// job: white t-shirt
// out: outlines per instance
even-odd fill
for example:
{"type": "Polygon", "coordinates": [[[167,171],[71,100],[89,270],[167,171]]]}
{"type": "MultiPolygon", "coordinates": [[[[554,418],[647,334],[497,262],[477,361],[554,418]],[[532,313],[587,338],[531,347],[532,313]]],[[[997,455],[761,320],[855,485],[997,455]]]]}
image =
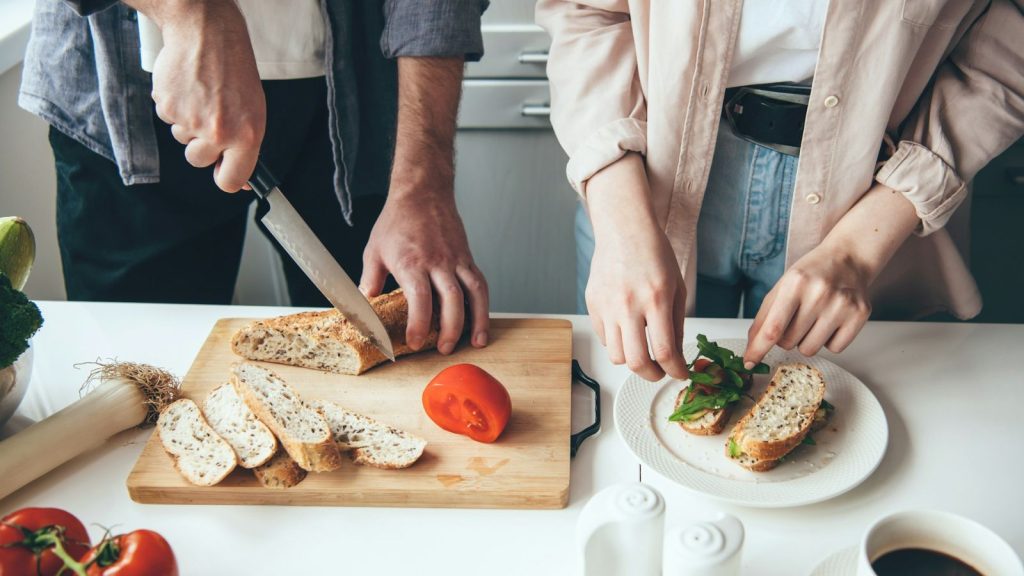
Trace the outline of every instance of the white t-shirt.
{"type": "Polygon", "coordinates": [[[783,82],[805,83],[813,77],[829,0],[744,0],[738,37],[727,86],[731,87],[749,85],[783,82]]]}
{"type": "MultiPolygon", "coordinates": [[[[316,77],[325,75],[325,21],[321,12],[319,0],[236,0],[246,22],[260,77],[264,80],[278,80],[316,77]]],[[[159,29],[140,12],[139,22],[143,70],[152,71],[153,63],[163,44],[159,29]]]]}

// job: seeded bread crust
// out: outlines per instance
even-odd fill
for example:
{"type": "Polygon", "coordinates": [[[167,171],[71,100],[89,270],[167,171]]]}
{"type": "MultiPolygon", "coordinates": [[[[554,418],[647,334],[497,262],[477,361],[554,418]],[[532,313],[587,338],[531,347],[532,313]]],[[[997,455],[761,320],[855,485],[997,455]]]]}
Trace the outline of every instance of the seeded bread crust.
{"type": "Polygon", "coordinates": [[[216,433],[205,420],[197,404],[190,399],[183,398],[176,401],[165,408],[158,417],[157,430],[164,449],[172,459],[174,467],[190,483],[202,486],[212,486],[223,480],[237,466],[237,457],[230,444],[216,433]]]}
{"type": "MultiPolygon", "coordinates": [[[[239,330],[232,338],[232,348],[235,353],[250,360],[273,362],[350,375],[360,374],[386,360],[385,356],[336,309],[326,311],[306,312],[268,319],[255,321],[239,330]]],[[[399,290],[369,299],[370,303],[381,319],[392,341],[395,357],[416,352],[406,345],[405,338],[408,316],[408,304],[403,291],[399,290]]],[[[437,314],[421,350],[431,349],[436,346],[438,335],[437,314]]]]}
{"type": "Polygon", "coordinates": [[[296,485],[306,478],[308,472],[301,468],[285,451],[281,450],[276,453],[268,462],[253,469],[254,475],[263,487],[273,489],[286,489],[296,485]]]}
{"type": "MultiPolygon", "coordinates": [[[[720,434],[724,429],[733,411],[735,405],[730,405],[718,410],[708,410],[698,418],[688,421],[677,421],[682,429],[692,434],[700,436],[708,436],[720,434]]],[[[675,403],[674,409],[678,410],[682,403],[689,387],[686,387],[681,390],[677,396],[675,403]]]]}
{"type": "Polygon", "coordinates": [[[402,469],[413,465],[421,456],[427,444],[426,440],[368,417],[348,410],[334,402],[323,400],[314,400],[309,405],[317,409],[326,417],[335,440],[340,450],[347,451],[354,463],[384,469],[402,469]]]}
{"type": "Polygon", "coordinates": [[[739,420],[728,437],[738,445],[743,454],[757,461],[777,460],[799,445],[812,426],[815,413],[823,400],[826,386],[824,378],[817,369],[802,363],[794,363],[779,366],[764,393],[749,412],[739,420]]]}
{"type": "Polygon", "coordinates": [[[259,366],[247,363],[237,363],[232,368],[231,384],[239,395],[260,420],[274,433],[287,453],[304,470],[315,472],[331,471],[341,466],[341,457],[326,421],[321,413],[305,406],[297,392],[275,373],[259,366]]]}
{"type": "Polygon", "coordinates": [[[244,468],[253,468],[263,464],[271,459],[277,449],[277,441],[270,429],[260,421],[242,400],[229,383],[225,383],[209,393],[203,405],[203,414],[214,431],[228,442],[237,455],[239,465],[244,468]]]}

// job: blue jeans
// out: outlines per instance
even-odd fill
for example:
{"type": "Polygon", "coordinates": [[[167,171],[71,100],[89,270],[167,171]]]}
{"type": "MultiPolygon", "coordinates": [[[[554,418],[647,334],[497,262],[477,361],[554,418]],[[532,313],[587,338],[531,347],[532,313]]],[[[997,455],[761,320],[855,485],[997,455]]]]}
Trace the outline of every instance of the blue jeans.
{"type": "MultiPolygon", "coordinates": [[[[699,317],[737,317],[742,308],[743,317],[755,316],[764,298],[785,270],[786,245],[792,196],[798,159],[746,141],[734,135],[728,126],[723,125],[719,131],[714,158],[698,223],[697,290],[696,312],[699,317]]],[[[580,313],[586,314],[585,292],[594,248],[593,230],[582,204],[577,209],[575,224],[577,251],[577,308],[580,313]]]]}

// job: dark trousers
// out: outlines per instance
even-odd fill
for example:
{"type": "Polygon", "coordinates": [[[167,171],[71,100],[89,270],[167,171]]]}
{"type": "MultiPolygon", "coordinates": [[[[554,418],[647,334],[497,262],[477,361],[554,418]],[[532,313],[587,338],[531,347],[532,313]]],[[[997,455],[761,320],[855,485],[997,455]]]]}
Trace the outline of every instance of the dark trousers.
{"type": "MultiPolygon", "coordinates": [[[[249,206],[256,198],[250,190],[228,195],[216,188],[211,169],[195,169],[184,160],[184,146],[173,139],[168,126],[154,116],[160,152],[161,181],[157,184],[124,186],[115,164],[51,127],[50,138],[57,170],[57,229],[68,300],[230,304],[239,268],[249,206]]],[[[362,253],[387,191],[354,199],[353,227],[345,223],[333,187],[334,166],[329,139],[324,78],[263,82],[267,103],[267,127],[261,155],[279,180],[281,190],[356,283],[362,273],[362,253]]],[[[264,228],[281,255],[292,305],[298,306],[329,306],[324,298],[264,228]]],[[[257,222],[265,210],[265,205],[257,209],[257,222]]]]}

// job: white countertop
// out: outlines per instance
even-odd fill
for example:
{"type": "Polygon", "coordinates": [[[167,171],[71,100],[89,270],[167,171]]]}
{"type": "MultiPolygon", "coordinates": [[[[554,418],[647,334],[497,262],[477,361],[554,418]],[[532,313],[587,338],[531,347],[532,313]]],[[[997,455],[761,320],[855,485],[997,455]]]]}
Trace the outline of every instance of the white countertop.
{"type": "MultiPolygon", "coordinates": [[[[758,510],[724,504],[691,494],[638,463],[613,430],[613,399],[628,372],[609,364],[584,317],[574,316],[574,357],[602,385],[603,431],[584,443],[572,465],[570,504],[565,510],[549,511],[142,505],[130,501],[124,483],[149,431],[129,431],[1,501],[0,514],[28,505],[65,507],[87,524],[154,529],[165,535],[175,550],[184,575],[231,574],[284,574],[317,573],[430,575],[473,574],[574,574],[574,523],[586,500],[602,487],[639,478],[660,490],[667,500],[667,527],[690,521],[702,513],[723,509],[736,515],[745,523],[744,573],[760,576],[806,574],[830,552],[855,544],[864,528],[880,515],[906,508],[940,508],[972,517],[1000,533],[1019,553],[1024,552],[1024,495],[1019,443],[1024,439],[1024,375],[1014,361],[1024,353],[1024,325],[870,323],[851,349],[833,360],[862,379],[878,397],[890,422],[890,445],[879,470],[862,485],[833,501],[787,510],[758,510]]],[[[227,316],[271,316],[293,311],[280,308],[41,302],[46,323],[35,339],[35,367],[28,395],[6,434],[75,400],[86,371],[73,368],[74,363],[110,357],[153,364],[183,376],[216,319],[227,316]]],[[[688,334],[704,333],[713,338],[745,337],[747,321],[691,319],[687,324],[688,334]]],[[[591,416],[587,389],[574,390],[574,426],[581,429],[591,416]]]]}

